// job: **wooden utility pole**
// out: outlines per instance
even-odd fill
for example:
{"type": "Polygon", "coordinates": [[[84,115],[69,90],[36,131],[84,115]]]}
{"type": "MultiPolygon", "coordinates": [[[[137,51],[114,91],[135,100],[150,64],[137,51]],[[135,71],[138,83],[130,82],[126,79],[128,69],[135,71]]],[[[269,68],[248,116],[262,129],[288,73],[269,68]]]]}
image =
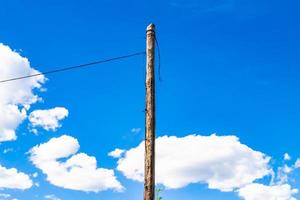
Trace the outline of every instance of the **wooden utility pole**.
{"type": "Polygon", "coordinates": [[[146,60],[146,115],[145,150],[145,156],[144,187],[144,200],[154,200],[155,196],[155,75],[154,68],[155,46],[155,24],[151,24],[147,27],[146,34],[147,38],[146,39],[146,55],[147,53],[146,60]]]}

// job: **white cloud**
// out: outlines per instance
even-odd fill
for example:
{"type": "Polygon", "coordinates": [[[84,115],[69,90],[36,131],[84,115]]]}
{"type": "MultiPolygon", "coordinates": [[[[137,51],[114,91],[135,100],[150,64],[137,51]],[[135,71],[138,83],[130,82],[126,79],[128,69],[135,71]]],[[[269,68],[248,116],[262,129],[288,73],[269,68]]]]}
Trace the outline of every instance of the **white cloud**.
{"type": "Polygon", "coordinates": [[[289,166],[285,164],[286,165],[281,166],[283,167],[278,167],[277,174],[276,178],[277,182],[276,184],[280,184],[287,183],[288,181],[288,175],[292,172],[294,171],[294,167],[289,167],[289,166]]]}
{"type": "Polygon", "coordinates": [[[31,132],[36,135],[38,135],[38,130],[35,128],[31,128],[30,131],[31,132]]]}
{"type": "Polygon", "coordinates": [[[141,132],[142,129],[140,128],[132,128],[131,131],[133,133],[137,133],[141,132]]]}
{"type": "Polygon", "coordinates": [[[37,178],[38,177],[38,173],[36,172],[32,174],[33,179],[34,178],[37,178]]]}
{"type": "MultiPolygon", "coordinates": [[[[56,107],[56,108],[45,110],[36,110],[30,113],[29,118],[30,123],[31,121],[31,126],[34,127],[41,127],[48,131],[50,130],[55,131],[56,131],[57,128],[61,127],[60,120],[62,120],[68,116],[68,111],[66,108],[62,107],[56,107]]],[[[34,134],[36,130],[37,129],[33,129],[34,134]]]]}
{"type": "Polygon", "coordinates": [[[70,136],[64,135],[58,138],[53,138],[47,142],[33,147],[30,151],[30,159],[36,167],[42,170],[47,176],[47,180],[54,185],[65,188],[89,192],[90,191],[97,192],[109,189],[113,189],[117,191],[123,190],[122,186],[116,178],[113,170],[101,168],[97,168],[97,163],[96,158],[83,153],[77,153],[80,147],[77,139],[70,136]],[[63,158],[69,158],[65,161],[58,161],[63,158]]]}
{"type": "MultiPolygon", "coordinates": [[[[271,171],[268,165],[270,158],[266,156],[261,152],[255,151],[245,145],[240,143],[238,138],[234,136],[218,136],[214,135],[208,136],[190,135],[185,137],[165,136],[156,139],[156,184],[162,184],[168,188],[181,188],[192,183],[207,183],[209,188],[218,189],[222,191],[231,191],[246,185],[271,173],[271,171]]],[[[117,169],[123,173],[127,178],[142,182],[144,174],[144,141],[140,145],[125,152],[123,157],[119,159],[117,169]]]]}
{"type": "Polygon", "coordinates": [[[14,148],[7,148],[3,150],[3,154],[7,154],[7,153],[15,151],[12,149],[14,148]]]}
{"type": "MultiPolygon", "coordinates": [[[[286,164],[283,165],[278,167],[277,172],[278,173],[274,174],[273,181],[276,180],[275,184],[279,185],[281,184],[288,183],[290,174],[292,174],[296,169],[300,168],[300,159],[297,159],[295,163],[294,164],[290,166],[286,164]]],[[[285,158],[284,160],[286,160],[285,158]]]]}
{"type": "Polygon", "coordinates": [[[10,197],[11,197],[11,195],[6,193],[0,193],[0,198],[6,199],[10,197]]]}
{"type": "Polygon", "coordinates": [[[45,195],[44,197],[45,199],[54,200],[62,200],[56,196],[52,194],[49,195],[45,195]]]}
{"type": "Polygon", "coordinates": [[[291,173],[294,169],[293,168],[288,166],[289,165],[284,165],[282,171],[283,169],[283,172],[287,174],[291,173]]]}
{"type": "MultiPolygon", "coordinates": [[[[17,137],[15,131],[22,121],[26,118],[27,114],[27,110],[29,109],[30,105],[38,101],[39,97],[33,93],[33,89],[41,88],[41,84],[45,81],[45,76],[37,76],[35,77],[10,82],[2,83],[0,86],[0,142],[5,141],[16,140],[17,137]]],[[[23,57],[16,52],[11,49],[7,46],[0,43],[0,80],[10,79],[11,78],[38,73],[35,69],[31,68],[30,64],[27,58],[23,57]]]]}
{"type": "Polygon", "coordinates": [[[284,160],[287,161],[291,160],[291,158],[289,154],[287,153],[285,153],[284,156],[284,160]]]}
{"type": "Polygon", "coordinates": [[[294,167],[297,169],[298,168],[300,168],[300,158],[298,158],[295,163],[294,167]]]}
{"type": "Polygon", "coordinates": [[[254,183],[246,186],[242,188],[238,191],[239,196],[243,198],[245,200],[295,200],[297,199],[292,196],[298,192],[298,190],[294,189],[293,190],[289,184],[285,184],[269,186],[264,185],[262,184],[254,183]]]}
{"type": "Polygon", "coordinates": [[[0,165],[0,189],[20,189],[22,190],[30,188],[32,186],[32,182],[29,176],[28,175],[21,172],[18,172],[17,169],[13,168],[8,169],[0,165]]]}
{"type": "Polygon", "coordinates": [[[117,148],[118,149],[116,149],[113,151],[108,153],[108,155],[114,158],[120,158],[125,151],[125,150],[117,148]]]}

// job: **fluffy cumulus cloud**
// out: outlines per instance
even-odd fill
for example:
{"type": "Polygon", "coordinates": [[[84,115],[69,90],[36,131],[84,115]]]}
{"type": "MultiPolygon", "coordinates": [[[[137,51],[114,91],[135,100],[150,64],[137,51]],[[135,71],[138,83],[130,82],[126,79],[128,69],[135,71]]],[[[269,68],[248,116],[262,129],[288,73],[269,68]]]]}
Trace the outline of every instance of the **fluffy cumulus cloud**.
{"type": "Polygon", "coordinates": [[[68,116],[68,111],[66,108],[62,107],[56,107],[56,108],[45,110],[36,110],[30,113],[29,118],[30,123],[33,128],[36,127],[41,127],[48,131],[50,130],[54,131],[58,128],[61,127],[60,120],[62,120],[68,116]]]}
{"type": "Polygon", "coordinates": [[[0,189],[19,189],[24,190],[29,188],[32,186],[32,182],[29,176],[29,175],[26,174],[21,172],[18,172],[17,169],[13,168],[8,169],[0,165],[0,189]]]}
{"type": "Polygon", "coordinates": [[[284,156],[284,160],[287,161],[291,160],[291,158],[289,154],[287,153],[285,153],[284,156]]]}
{"type": "Polygon", "coordinates": [[[292,189],[290,185],[286,184],[267,186],[262,184],[254,183],[246,186],[242,188],[238,191],[239,196],[246,200],[295,200],[297,199],[292,196],[298,192],[298,190],[294,189],[292,189]]]}
{"type": "Polygon", "coordinates": [[[123,190],[122,186],[116,178],[113,170],[101,168],[97,168],[97,162],[95,158],[84,153],[77,153],[80,147],[77,139],[66,135],[64,135],[58,138],[53,138],[47,142],[33,147],[30,151],[30,159],[35,166],[43,171],[47,176],[47,180],[54,185],[69,189],[91,192],[97,192],[109,189],[113,189],[117,191],[123,190]],[[61,161],[61,159],[66,159],[65,161],[61,161]]]}
{"type": "MultiPolygon", "coordinates": [[[[185,137],[165,136],[156,139],[156,183],[172,189],[181,188],[192,183],[207,183],[209,188],[218,189],[222,191],[231,191],[246,185],[271,173],[271,171],[268,165],[270,158],[260,152],[254,150],[241,143],[237,137],[233,136],[218,136],[214,135],[208,136],[190,135],[185,137]]],[[[144,174],[143,175],[144,167],[143,161],[144,155],[144,141],[140,145],[125,152],[122,157],[118,160],[118,164],[117,169],[123,173],[127,178],[142,182],[144,174]]]]}
{"type": "MultiPolygon", "coordinates": [[[[293,196],[298,193],[298,190],[293,188],[292,187],[289,183],[289,177],[297,168],[297,160],[296,163],[290,166],[289,165],[285,163],[277,168],[277,173],[273,172],[272,175],[271,183],[268,185],[261,184],[257,183],[253,183],[241,188],[237,191],[240,197],[244,199],[245,200],[258,200],[262,199],[279,200],[295,200],[297,199],[293,196]]],[[[292,160],[288,153],[284,154],[284,162],[292,160]]]]}
{"type": "MultiPolygon", "coordinates": [[[[31,105],[39,100],[38,96],[34,94],[34,89],[38,89],[41,88],[41,84],[45,81],[45,76],[37,76],[32,78],[9,82],[3,83],[0,86],[0,141],[8,141],[16,139],[16,129],[20,124],[27,116],[27,111],[31,105]]],[[[21,76],[34,74],[39,72],[30,66],[28,59],[23,57],[19,54],[7,46],[0,43],[0,80],[3,80],[21,76]]]]}
{"type": "Polygon", "coordinates": [[[123,150],[118,148],[113,151],[107,154],[110,156],[114,158],[120,158],[125,151],[126,150],[123,150]]]}

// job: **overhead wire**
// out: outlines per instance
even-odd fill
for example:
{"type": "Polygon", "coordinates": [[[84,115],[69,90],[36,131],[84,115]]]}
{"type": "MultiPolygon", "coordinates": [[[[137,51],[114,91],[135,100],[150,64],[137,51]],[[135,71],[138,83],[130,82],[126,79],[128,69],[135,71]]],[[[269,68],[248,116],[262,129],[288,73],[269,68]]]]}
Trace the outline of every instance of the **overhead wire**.
{"type": "Polygon", "coordinates": [[[156,35],[156,33],[154,37],[157,48],[158,56],[158,75],[159,81],[162,81],[161,74],[161,56],[159,44],[157,39],[156,35]]]}
{"type": "Polygon", "coordinates": [[[90,66],[104,63],[114,61],[128,58],[143,55],[147,54],[146,53],[145,51],[142,51],[138,52],[121,56],[111,58],[107,59],[101,60],[96,61],[83,64],[66,67],[58,68],[51,70],[28,75],[17,77],[9,78],[11,79],[0,80],[0,84],[2,83],[20,80],[38,76],[56,73],[67,71],[90,66]]]}

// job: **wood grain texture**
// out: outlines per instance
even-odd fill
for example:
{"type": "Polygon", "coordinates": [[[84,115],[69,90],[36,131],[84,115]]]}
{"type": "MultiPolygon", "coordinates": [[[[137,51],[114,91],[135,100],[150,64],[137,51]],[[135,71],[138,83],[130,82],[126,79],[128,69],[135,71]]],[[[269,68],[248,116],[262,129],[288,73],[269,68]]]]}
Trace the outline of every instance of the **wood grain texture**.
{"type": "Polygon", "coordinates": [[[145,178],[144,187],[144,200],[154,200],[155,196],[155,74],[154,70],[155,44],[155,28],[154,24],[150,24],[147,28],[146,51],[147,55],[146,60],[146,116],[145,149],[145,169],[144,174],[145,178]]]}

